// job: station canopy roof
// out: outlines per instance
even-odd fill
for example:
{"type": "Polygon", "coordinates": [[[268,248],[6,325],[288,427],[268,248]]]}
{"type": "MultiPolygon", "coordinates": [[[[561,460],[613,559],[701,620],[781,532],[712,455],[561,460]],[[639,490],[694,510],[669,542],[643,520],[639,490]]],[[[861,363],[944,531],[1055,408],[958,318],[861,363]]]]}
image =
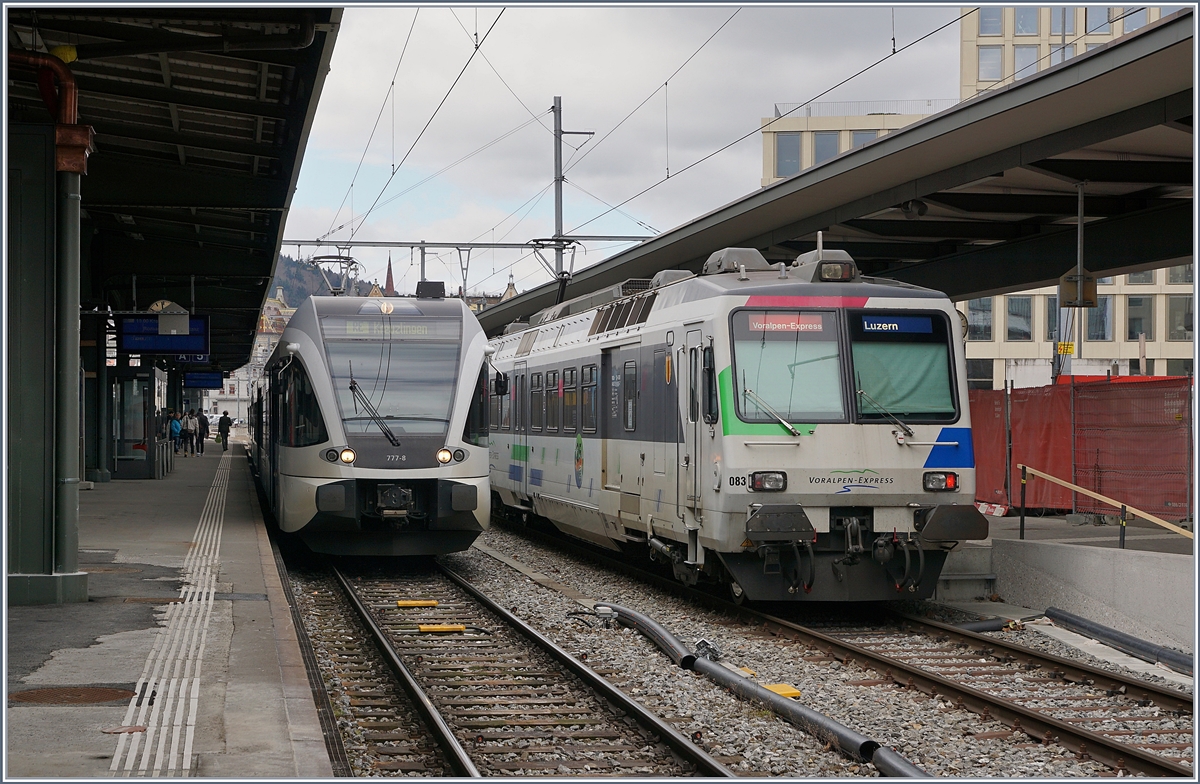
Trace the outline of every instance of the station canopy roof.
{"type": "MultiPolygon", "coordinates": [[[[864,272],[941,290],[958,300],[1051,284],[1076,264],[1077,183],[1085,181],[1085,267],[1091,272],[1110,274],[1190,262],[1193,246],[1193,164],[1194,16],[1189,8],[1039,73],[985,93],[756,192],[577,273],[567,290],[568,299],[633,278],[648,278],[664,268],[697,271],[710,253],[725,247],[757,247],[770,261],[788,261],[816,247],[816,233],[822,231],[824,247],[849,251],[864,272]]],[[[479,314],[489,335],[554,303],[557,284],[546,284],[479,314]]]]}
{"type": "MultiPolygon", "coordinates": [[[[212,364],[227,371],[248,362],[264,296],[278,258],[283,227],[341,19],[341,8],[160,8],[136,5],[120,8],[7,7],[9,50],[51,51],[67,61],[79,86],[79,123],[94,127],[96,144],[82,182],[82,301],[84,309],[143,310],[163,298],[210,316],[212,364]]],[[[33,78],[10,66],[8,86],[9,122],[46,123],[52,121],[33,78]]]]}

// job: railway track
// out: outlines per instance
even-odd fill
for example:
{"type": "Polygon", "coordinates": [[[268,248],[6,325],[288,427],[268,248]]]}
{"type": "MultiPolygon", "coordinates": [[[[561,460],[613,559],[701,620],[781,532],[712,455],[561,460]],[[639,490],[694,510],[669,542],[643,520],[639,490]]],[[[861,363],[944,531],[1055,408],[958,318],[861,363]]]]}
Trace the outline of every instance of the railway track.
{"type": "Polygon", "coordinates": [[[770,632],[806,643],[814,652],[813,660],[836,660],[873,669],[880,677],[863,679],[861,685],[897,685],[947,699],[988,719],[999,720],[1011,729],[1004,734],[1015,742],[1056,743],[1087,759],[1093,759],[1117,771],[1159,777],[1194,777],[1192,696],[1186,693],[936,622],[894,613],[883,625],[816,628],[724,600],[553,535],[522,528],[520,534],[542,540],[737,617],[746,622],[765,626],[770,632]]]}
{"type": "Polygon", "coordinates": [[[596,673],[500,607],[450,571],[400,575],[334,573],[356,613],[408,693],[453,776],[522,775],[733,776],[731,772],[671,726],[620,691],[604,674],[619,682],[618,673],[596,673]]]}

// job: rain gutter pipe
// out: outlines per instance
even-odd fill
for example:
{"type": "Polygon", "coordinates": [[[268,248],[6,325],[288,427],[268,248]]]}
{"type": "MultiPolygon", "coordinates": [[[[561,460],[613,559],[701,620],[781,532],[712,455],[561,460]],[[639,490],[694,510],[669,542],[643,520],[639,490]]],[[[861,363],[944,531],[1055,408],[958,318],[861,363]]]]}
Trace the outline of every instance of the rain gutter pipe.
{"type": "Polygon", "coordinates": [[[870,762],[882,775],[892,777],[928,778],[929,774],[911,763],[893,750],[852,730],[836,721],[794,700],[781,696],[709,659],[694,654],[662,625],[645,615],[618,605],[598,601],[596,608],[607,607],[616,613],[618,622],[636,630],[656,644],[680,667],[701,673],[738,696],[766,704],[771,710],[802,730],[822,740],[832,740],[841,752],[853,758],[870,762]]]}
{"type": "Polygon", "coordinates": [[[1191,676],[1193,672],[1194,656],[1149,642],[1054,607],[1048,607],[1044,615],[1057,625],[1088,636],[1138,658],[1154,663],[1158,663],[1178,672],[1191,676]]]}

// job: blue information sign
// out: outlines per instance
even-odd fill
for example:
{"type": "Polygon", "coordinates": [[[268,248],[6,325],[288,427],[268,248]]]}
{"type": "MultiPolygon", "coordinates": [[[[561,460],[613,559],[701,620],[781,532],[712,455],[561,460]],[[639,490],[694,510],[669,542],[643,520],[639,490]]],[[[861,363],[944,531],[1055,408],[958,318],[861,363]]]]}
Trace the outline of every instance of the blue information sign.
{"type": "Polygon", "coordinates": [[[182,364],[209,364],[209,354],[179,354],[176,358],[176,362],[182,364]]]}
{"type": "Polygon", "coordinates": [[[223,385],[223,373],[220,371],[206,372],[196,371],[188,371],[183,374],[183,385],[185,388],[208,389],[221,389],[223,385]]]}
{"type": "Polygon", "coordinates": [[[118,350],[125,353],[146,354],[209,354],[209,324],[207,315],[189,317],[189,334],[159,335],[158,316],[122,316],[117,319],[117,338],[118,350]]]}
{"type": "Polygon", "coordinates": [[[928,316],[874,316],[862,315],[863,333],[915,333],[928,334],[932,333],[932,318],[928,316]]]}

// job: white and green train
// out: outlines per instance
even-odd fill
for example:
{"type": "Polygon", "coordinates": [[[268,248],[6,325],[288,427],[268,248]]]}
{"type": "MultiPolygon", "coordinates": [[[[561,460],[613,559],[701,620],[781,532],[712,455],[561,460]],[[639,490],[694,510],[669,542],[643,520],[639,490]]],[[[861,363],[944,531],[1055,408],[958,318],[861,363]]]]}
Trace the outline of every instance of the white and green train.
{"type": "Polygon", "coordinates": [[[613,549],[647,547],[684,582],[721,581],[738,601],[868,601],[931,596],[948,552],[963,540],[987,538],[987,521],[974,507],[974,466],[961,321],[949,300],[939,292],[862,275],[846,252],[817,249],[788,264],[770,265],[757,250],[730,248],[712,254],[699,274],[670,270],[555,306],[493,340],[490,428],[490,471],[495,513],[520,517],[541,516],[565,533],[613,549]]]}

